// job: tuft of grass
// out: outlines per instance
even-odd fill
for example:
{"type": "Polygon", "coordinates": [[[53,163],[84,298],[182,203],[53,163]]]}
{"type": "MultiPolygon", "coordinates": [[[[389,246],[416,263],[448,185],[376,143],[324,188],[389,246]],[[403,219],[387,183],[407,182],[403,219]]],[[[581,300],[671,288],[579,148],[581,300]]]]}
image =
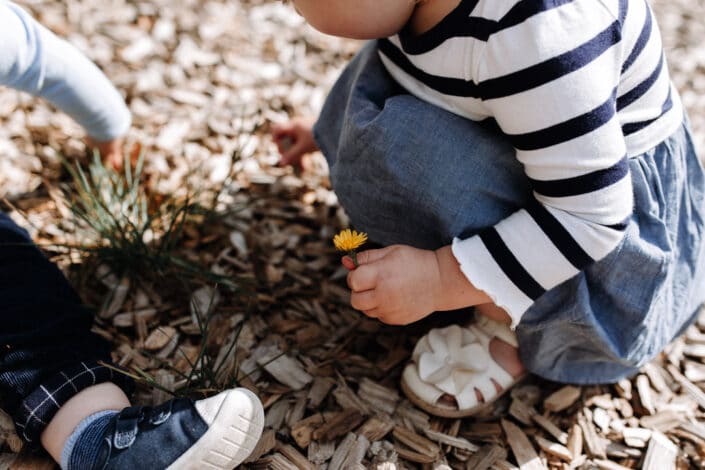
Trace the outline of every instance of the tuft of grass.
{"type": "Polygon", "coordinates": [[[124,165],[124,173],[118,173],[104,164],[95,152],[92,162],[85,168],[78,163],[64,163],[71,178],[70,184],[64,185],[63,192],[71,213],[75,219],[77,243],[70,247],[86,255],[84,261],[88,264],[107,265],[115,275],[133,280],[151,280],[155,277],[168,277],[185,281],[197,281],[220,284],[227,287],[236,287],[231,277],[215,273],[182,255],[183,251],[181,246],[185,227],[189,224],[196,225],[205,219],[210,220],[214,219],[214,209],[198,203],[200,194],[188,187],[184,196],[164,198],[160,195],[154,195],[142,184],[144,153],[139,153],[134,168],[129,164],[124,165]]]}

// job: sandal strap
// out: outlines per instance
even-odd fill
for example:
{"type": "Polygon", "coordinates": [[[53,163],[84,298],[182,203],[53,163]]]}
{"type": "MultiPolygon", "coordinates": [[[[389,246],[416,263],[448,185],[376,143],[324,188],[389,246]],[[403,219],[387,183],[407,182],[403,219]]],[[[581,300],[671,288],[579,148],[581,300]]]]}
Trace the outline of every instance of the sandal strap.
{"type": "Polygon", "coordinates": [[[495,321],[483,315],[476,315],[476,321],[475,325],[489,337],[496,337],[510,345],[516,348],[518,347],[518,342],[516,334],[509,326],[509,325],[495,321]]]}
{"type": "Polygon", "coordinates": [[[460,336],[465,350],[471,343],[486,350],[484,370],[482,368],[474,370],[464,368],[458,364],[463,369],[454,369],[442,374],[436,379],[431,379],[435,374],[426,374],[430,377],[421,378],[419,369],[423,354],[428,353],[433,349],[429,337],[433,330],[419,340],[415,348],[413,356],[413,363],[407,365],[403,372],[402,379],[410,390],[420,399],[432,406],[439,406],[438,401],[445,393],[454,397],[460,410],[471,409],[494,400],[499,394],[514,384],[514,378],[497,363],[489,354],[489,343],[493,337],[500,337],[503,326],[506,333],[512,334],[508,327],[493,321],[496,325],[489,324],[489,331],[473,324],[466,328],[454,325],[442,330],[437,330],[433,341],[437,348],[444,348],[442,341],[438,344],[439,339],[444,338],[449,341],[457,341],[460,336]],[[478,401],[476,390],[481,391],[484,401],[478,401]],[[498,393],[495,382],[502,388],[498,393]],[[452,333],[450,329],[457,330],[452,333]]]}
{"type": "Polygon", "coordinates": [[[419,398],[428,404],[436,406],[438,401],[444,394],[444,392],[435,386],[423,381],[418,374],[417,364],[413,363],[409,363],[405,368],[402,374],[402,379],[408,387],[419,398]]]}

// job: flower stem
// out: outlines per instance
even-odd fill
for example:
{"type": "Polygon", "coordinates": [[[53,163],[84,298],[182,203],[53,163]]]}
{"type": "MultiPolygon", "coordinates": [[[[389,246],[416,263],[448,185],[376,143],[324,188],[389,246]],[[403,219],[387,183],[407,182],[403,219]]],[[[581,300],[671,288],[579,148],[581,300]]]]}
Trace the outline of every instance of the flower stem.
{"type": "Polygon", "coordinates": [[[352,260],[355,267],[356,269],[359,265],[357,259],[356,252],[353,250],[352,250],[348,253],[352,260]]]}

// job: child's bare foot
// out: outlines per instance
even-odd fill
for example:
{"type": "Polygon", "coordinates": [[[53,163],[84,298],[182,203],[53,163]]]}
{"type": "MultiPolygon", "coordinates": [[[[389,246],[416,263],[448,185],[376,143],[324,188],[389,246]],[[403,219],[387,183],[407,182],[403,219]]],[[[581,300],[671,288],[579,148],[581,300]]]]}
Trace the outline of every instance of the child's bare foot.
{"type": "Polygon", "coordinates": [[[315,118],[296,118],[284,124],[276,124],[272,126],[272,137],[281,155],[281,159],[279,163],[281,166],[292,165],[296,167],[301,167],[302,157],[306,154],[319,150],[313,136],[312,128],[315,121],[315,118]]]}
{"type": "MultiPolygon", "coordinates": [[[[489,349],[491,357],[507,372],[514,378],[517,379],[526,373],[526,371],[519,357],[518,348],[510,344],[495,336],[490,342],[489,349]]],[[[494,304],[489,303],[476,306],[475,311],[477,315],[482,315],[496,321],[507,324],[511,324],[511,319],[507,313],[502,309],[494,304]]],[[[484,401],[482,394],[479,390],[475,390],[479,401],[484,401]]],[[[502,392],[500,385],[495,382],[495,387],[498,393],[502,392]]]]}

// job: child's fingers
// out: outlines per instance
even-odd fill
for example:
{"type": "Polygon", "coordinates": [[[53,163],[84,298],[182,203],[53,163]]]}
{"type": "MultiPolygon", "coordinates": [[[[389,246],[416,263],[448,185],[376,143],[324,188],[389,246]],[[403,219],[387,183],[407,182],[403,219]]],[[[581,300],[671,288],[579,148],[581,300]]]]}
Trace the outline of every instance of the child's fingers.
{"type": "Polygon", "coordinates": [[[351,271],[355,270],[357,268],[356,267],[351,257],[346,255],[346,256],[342,257],[341,262],[345,268],[351,271]]]}
{"type": "Polygon", "coordinates": [[[289,135],[293,134],[293,128],[290,123],[285,124],[276,124],[272,125],[271,130],[271,134],[275,140],[285,135],[289,135]]]}
{"type": "Polygon", "coordinates": [[[378,301],[375,290],[368,290],[363,292],[353,292],[350,300],[352,307],[357,310],[365,312],[374,309],[378,308],[378,301]]]}
{"type": "Polygon", "coordinates": [[[364,314],[368,317],[378,319],[381,314],[381,313],[378,308],[372,308],[374,309],[362,310],[361,310],[363,314],[364,314]]]}
{"type": "Polygon", "coordinates": [[[353,292],[358,292],[367,291],[375,288],[377,284],[377,277],[378,273],[377,269],[369,266],[361,265],[356,269],[349,272],[347,278],[347,284],[353,292]]]}
{"type": "Polygon", "coordinates": [[[378,249],[372,249],[361,252],[357,254],[357,260],[359,265],[371,263],[383,258],[387,254],[389,247],[378,249]]]}

